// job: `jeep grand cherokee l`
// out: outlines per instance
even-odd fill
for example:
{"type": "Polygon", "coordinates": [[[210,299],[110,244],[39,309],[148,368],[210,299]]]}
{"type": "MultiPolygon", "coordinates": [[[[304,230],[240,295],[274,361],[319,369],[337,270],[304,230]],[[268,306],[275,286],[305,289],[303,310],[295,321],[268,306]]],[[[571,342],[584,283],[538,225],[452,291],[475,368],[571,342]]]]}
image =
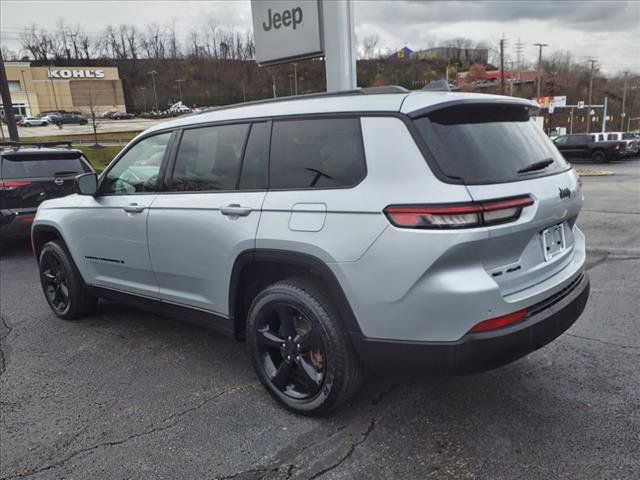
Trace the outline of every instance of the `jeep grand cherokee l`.
{"type": "Polygon", "coordinates": [[[374,372],[406,365],[428,371],[459,373],[482,371],[508,363],[554,340],[576,321],[588,300],[589,282],[585,269],[585,237],[575,224],[584,199],[577,175],[530,117],[536,105],[527,100],[499,96],[442,92],[411,92],[386,88],[382,94],[365,90],[232,106],[181,118],[150,128],[133,140],[99,177],[89,174],[77,177],[78,194],[41,204],[31,234],[45,297],[58,317],[72,320],[95,311],[99,297],[119,300],[153,311],[188,319],[245,341],[258,377],[274,397],[296,413],[315,414],[345,402],[358,388],[366,366],[374,372]]]}

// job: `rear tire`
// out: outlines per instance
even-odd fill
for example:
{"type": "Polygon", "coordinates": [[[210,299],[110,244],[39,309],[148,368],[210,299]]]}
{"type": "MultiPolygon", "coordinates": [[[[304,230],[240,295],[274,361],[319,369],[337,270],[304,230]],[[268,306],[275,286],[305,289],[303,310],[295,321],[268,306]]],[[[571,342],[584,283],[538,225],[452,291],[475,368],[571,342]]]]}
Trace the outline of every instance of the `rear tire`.
{"type": "Polygon", "coordinates": [[[316,415],[337,407],[347,401],[361,386],[363,375],[362,366],[343,328],[338,314],[330,297],[321,286],[307,279],[288,279],[274,284],[266,288],[256,296],[248,312],[246,335],[249,354],[258,377],[269,393],[288,409],[303,415],[316,415]]]}
{"type": "Polygon", "coordinates": [[[68,320],[80,318],[94,312],[98,305],[98,298],[88,293],[84,282],[65,246],[58,240],[54,240],[45,244],[40,253],[39,258],[40,280],[46,300],[53,311],[58,317],[68,320]]]}
{"type": "Polygon", "coordinates": [[[595,164],[599,164],[607,162],[606,156],[605,156],[604,152],[600,151],[596,151],[592,153],[591,157],[591,161],[595,164]]]}

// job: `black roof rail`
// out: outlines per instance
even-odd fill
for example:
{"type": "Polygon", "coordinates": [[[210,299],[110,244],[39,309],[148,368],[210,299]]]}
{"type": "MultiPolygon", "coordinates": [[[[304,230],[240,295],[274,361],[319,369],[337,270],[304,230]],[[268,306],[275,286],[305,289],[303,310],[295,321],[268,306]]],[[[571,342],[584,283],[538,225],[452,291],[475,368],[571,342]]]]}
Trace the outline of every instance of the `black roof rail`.
{"type": "Polygon", "coordinates": [[[424,91],[446,91],[450,93],[451,89],[447,81],[440,79],[442,80],[438,80],[432,81],[421,89],[424,91]]]}
{"type": "Polygon", "coordinates": [[[403,93],[407,93],[411,92],[402,86],[390,85],[391,86],[372,87],[358,88],[351,90],[347,90],[332,92],[317,92],[306,94],[263,99],[246,102],[207,108],[198,113],[199,114],[222,110],[237,108],[248,106],[275,103],[285,101],[291,101],[330,97],[358,95],[382,94],[403,93]]]}
{"type": "Polygon", "coordinates": [[[409,93],[410,91],[404,87],[396,85],[387,85],[389,86],[369,87],[361,88],[361,92],[364,94],[380,94],[403,93],[409,93]]]}
{"type": "Polygon", "coordinates": [[[66,146],[69,150],[72,148],[72,141],[61,141],[39,142],[28,142],[4,141],[0,143],[0,147],[10,147],[16,149],[32,147],[42,148],[62,146],[66,146]]]}

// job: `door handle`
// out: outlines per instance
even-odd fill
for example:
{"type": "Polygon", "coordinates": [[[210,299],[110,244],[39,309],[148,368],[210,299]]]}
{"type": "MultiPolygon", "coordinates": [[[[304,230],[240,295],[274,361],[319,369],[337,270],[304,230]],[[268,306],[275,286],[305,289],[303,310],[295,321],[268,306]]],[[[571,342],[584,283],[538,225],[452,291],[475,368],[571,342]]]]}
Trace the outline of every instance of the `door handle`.
{"type": "Polygon", "coordinates": [[[123,207],[123,210],[128,213],[139,213],[143,212],[146,207],[142,206],[140,206],[135,203],[131,204],[123,207]]]}
{"type": "Polygon", "coordinates": [[[243,207],[238,204],[231,204],[220,208],[220,212],[224,215],[231,216],[247,216],[251,213],[252,209],[249,207],[243,207]]]}

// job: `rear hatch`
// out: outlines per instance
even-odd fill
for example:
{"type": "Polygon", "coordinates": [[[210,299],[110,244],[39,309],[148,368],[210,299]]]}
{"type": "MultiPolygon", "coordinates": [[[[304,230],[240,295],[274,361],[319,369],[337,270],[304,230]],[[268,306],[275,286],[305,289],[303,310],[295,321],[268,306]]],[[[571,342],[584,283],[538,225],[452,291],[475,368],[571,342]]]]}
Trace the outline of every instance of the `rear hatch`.
{"type": "Polygon", "coordinates": [[[500,287],[502,294],[506,295],[520,291],[543,281],[563,269],[572,260],[574,243],[573,227],[582,204],[582,194],[579,188],[577,176],[549,139],[530,117],[530,107],[520,104],[463,104],[430,112],[414,121],[426,144],[440,173],[455,182],[464,184],[474,202],[486,202],[524,196],[532,197],[534,204],[524,208],[517,220],[498,225],[486,226],[490,234],[480,247],[484,267],[500,287]]]}
{"type": "Polygon", "coordinates": [[[74,180],[76,175],[93,171],[80,151],[74,150],[65,151],[55,150],[18,150],[1,153],[0,162],[0,209],[14,213],[37,208],[39,204],[45,200],[68,195],[74,191],[74,180]]]}

